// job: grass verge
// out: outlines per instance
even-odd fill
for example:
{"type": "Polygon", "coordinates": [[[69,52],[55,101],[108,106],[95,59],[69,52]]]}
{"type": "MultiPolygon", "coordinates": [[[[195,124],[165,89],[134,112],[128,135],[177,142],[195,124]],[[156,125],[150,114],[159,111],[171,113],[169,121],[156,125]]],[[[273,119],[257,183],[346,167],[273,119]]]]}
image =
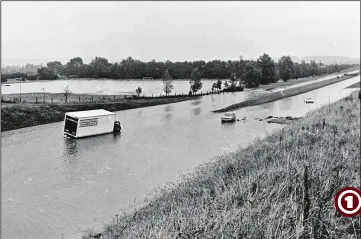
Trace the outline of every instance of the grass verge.
{"type": "Polygon", "coordinates": [[[83,239],[98,238],[360,238],[360,224],[358,218],[345,218],[335,211],[333,202],[336,192],[346,186],[360,187],[360,104],[355,93],[350,96],[316,111],[311,112],[301,119],[262,140],[256,140],[252,145],[198,167],[192,175],[187,175],[178,183],[169,185],[146,200],[145,206],[133,212],[126,212],[115,216],[111,222],[99,233],[89,231],[83,235],[83,239]]]}
{"type": "Polygon", "coordinates": [[[112,102],[104,103],[100,102],[96,103],[60,104],[28,104],[24,103],[10,104],[2,104],[1,109],[1,132],[6,131],[43,124],[56,122],[64,120],[64,116],[66,112],[98,109],[103,109],[111,111],[117,111],[152,106],[179,102],[194,99],[195,99],[199,96],[194,96],[190,97],[186,96],[180,97],[159,98],[149,99],[137,99],[125,100],[121,102],[112,102]]]}
{"type": "Polygon", "coordinates": [[[346,88],[360,88],[360,82],[356,82],[358,83],[355,83],[351,85],[348,87],[346,88]]]}
{"type": "Polygon", "coordinates": [[[271,102],[285,98],[290,97],[308,92],[314,90],[333,84],[355,77],[354,75],[350,76],[343,76],[338,78],[336,77],[329,80],[313,83],[283,90],[284,91],[270,93],[268,94],[263,94],[259,96],[254,99],[247,100],[239,103],[237,103],[221,109],[213,111],[215,113],[219,113],[226,112],[242,108],[251,106],[258,105],[271,102]]]}

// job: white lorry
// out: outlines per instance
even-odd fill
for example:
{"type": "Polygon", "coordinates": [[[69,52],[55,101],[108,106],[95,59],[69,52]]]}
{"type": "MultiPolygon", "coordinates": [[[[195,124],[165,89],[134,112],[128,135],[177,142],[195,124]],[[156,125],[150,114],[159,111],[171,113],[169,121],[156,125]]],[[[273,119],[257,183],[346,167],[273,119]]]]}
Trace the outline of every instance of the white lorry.
{"type": "Polygon", "coordinates": [[[73,138],[79,138],[109,133],[114,132],[120,132],[121,127],[119,121],[116,121],[116,114],[102,109],[94,110],[73,112],[69,112],[65,114],[64,133],[67,136],[73,138]]]}

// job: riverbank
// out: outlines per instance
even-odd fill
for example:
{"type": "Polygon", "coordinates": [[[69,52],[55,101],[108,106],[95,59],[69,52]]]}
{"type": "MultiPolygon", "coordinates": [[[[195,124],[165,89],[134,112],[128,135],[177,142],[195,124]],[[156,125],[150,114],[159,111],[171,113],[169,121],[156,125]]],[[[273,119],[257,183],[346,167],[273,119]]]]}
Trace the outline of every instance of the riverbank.
{"type": "Polygon", "coordinates": [[[182,181],[168,186],[164,189],[154,192],[152,197],[147,199],[144,206],[135,211],[118,214],[111,223],[107,224],[102,232],[87,232],[82,239],[89,239],[96,236],[104,238],[272,238],[357,238],[361,230],[358,218],[346,218],[339,215],[334,208],[333,199],[337,191],[346,186],[359,187],[360,161],[360,104],[355,92],[351,96],[308,114],[303,118],[262,140],[256,140],[254,144],[228,155],[220,156],[215,160],[200,166],[191,175],[185,176],[182,181]],[[321,123],[325,117],[325,124],[321,123]]]}
{"type": "Polygon", "coordinates": [[[199,96],[184,96],[180,97],[171,97],[147,99],[128,99],[117,102],[95,102],[91,103],[47,104],[41,103],[37,104],[31,103],[14,103],[6,104],[2,103],[1,108],[1,132],[11,130],[43,124],[63,121],[66,112],[99,109],[103,109],[111,111],[118,111],[130,109],[146,107],[158,105],[174,103],[198,98],[199,96]]]}
{"type": "Polygon", "coordinates": [[[301,94],[314,90],[333,84],[349,79],[356,76],[352,75],[345,76],[345,75],[341,77],[337,77],[327,80],[321,81],[287,89],[287,88],[279,92],[274,92],[260,95],[254,99],[252,99],[231,105],[218,110],[212,111],[215,113],[227,112],[230,111],[246,107],[258,105],[267,103],[271,102],[285,98],[301,94]]]}

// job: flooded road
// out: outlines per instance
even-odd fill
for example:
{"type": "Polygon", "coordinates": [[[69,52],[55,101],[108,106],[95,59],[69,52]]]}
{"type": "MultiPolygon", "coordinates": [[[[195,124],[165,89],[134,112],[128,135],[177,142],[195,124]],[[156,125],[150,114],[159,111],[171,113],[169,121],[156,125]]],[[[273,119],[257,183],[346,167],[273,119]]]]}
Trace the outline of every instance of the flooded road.
{"type": "Polygon", "coordinates": [[[55,123],[11,131],[2,133],[2,236],[9,239],[22,238],[63,238],[77,238],[83,230],[91,228],[98,229],[116,213],[134,203],[135,199],[142,199],[157,186],[162,187],[168,182],[178,180],[181,173],[191,172],[193,168],[217,155],[233,151],[250,143],[257,137],[262,137],[282,127],[276,124],[269,124],[264,121],[257,121],[252,118],[264,118],[268,116],[302,116],[306,113],[321,106],[335,101],[356,89],[342,89],[361,80],[359,76],[308,93],[257,106],[245,108],[235,111],[238,118],[247,117],[247,122],[237,122],[233,124],[220,124],[220,114],[211,113],[211,111],[246,99],[253,92],[247,91],[230,94],[210,95],[195,100],[172,104],[117,112],[117,118],[122,123],[122,132],[119,136],[107,135],[75,140],[63,138],[63,123],[55,123]],[[302,101],[307,96],[313,97],[315,104],[306,104],[302,101]]]}

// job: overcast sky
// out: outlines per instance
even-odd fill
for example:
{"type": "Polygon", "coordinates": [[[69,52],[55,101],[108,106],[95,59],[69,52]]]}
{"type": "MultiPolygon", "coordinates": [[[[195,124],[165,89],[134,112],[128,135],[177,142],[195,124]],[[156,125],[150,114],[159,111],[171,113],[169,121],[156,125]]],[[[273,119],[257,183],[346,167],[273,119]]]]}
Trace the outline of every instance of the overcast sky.
{"type": "Polygon", "coordinates": [[[294,56],[308,56],[312,55],[360,57],[360,1],[355,2],[2,2],[1,17],[2,64],[23,64],[27,61],[34,63],[41,61],[59,60],[64,63],[73,57],[79,56],[87,63],[96,56],[103,56],[113,63],[129,56],[145,61],[153,59],[159,61],[210,60],[214,59],[229,60],[237,60],[241,54],[247,58],[256,58],[264,52],[276,58],[284,54],[294,56]]]}

